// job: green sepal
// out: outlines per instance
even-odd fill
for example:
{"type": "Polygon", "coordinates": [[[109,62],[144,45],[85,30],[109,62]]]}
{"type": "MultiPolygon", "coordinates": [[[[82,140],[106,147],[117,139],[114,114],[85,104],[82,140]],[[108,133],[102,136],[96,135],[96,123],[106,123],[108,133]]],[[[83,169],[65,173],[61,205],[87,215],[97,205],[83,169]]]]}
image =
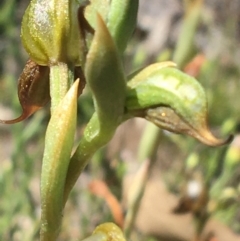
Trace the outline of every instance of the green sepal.
{"type": "Polygon", "coordinates": [[[157,64],[151,65],[134,76],[128,83],[127,97],[126,104],[127,114],[131,113],[135,116],[140,116],[145,118],[160,127],[176,133],[184,133],[192,136],[204,143],[210,145],[215,146],[224,144],[231,139],[221,140],[214,137],[209,130],[207,123],[207,104],[205,92],[200,84],[194,78],[189,76],[174,68],[164,67],[164,63],[157,64]]]}
{"type": "Polygon", "coordinates": [[[125,77],[123,72],[123,68],[114,42],[103,20],[99,14],[97,20],[97,25],[95,34],[87,58],[85,70],[86,81],[88,85],[92,92],[95,106],[96,112],[99,118],[100,124],[100,129],[104,128],[106,133],[114,132],[119,123],[121,119],[124,112],[124,107],[126,87],[125,77]]]}
{"type": "Polygon", "coordinates": [[[42,167],[41,186],[42,213],[41,222],[41,240],[56,240],[61,222],[63,205],[63,196],[65,181],[73,145],[76,126],[77,106],[77,96],[79,81],[78,79],[73,85],[59,104],[54,110],[47,129],[45,143],[45,148],[42,167]]]}
{"type": "Polygon", "coordinates": [[[31,59],[40,65],[44,65],[55,64],[59,62],[69,63],[75,65],[80,65],[83,59],[84,50],[80,47],[84,45],[81,44],[82,38],[80,30],[79,32],[78,18],[77,18],[79,3],[74,0],[32,0],[29,5],[25,13],[22,21],[21,36],[23,44],[31,59]]]}

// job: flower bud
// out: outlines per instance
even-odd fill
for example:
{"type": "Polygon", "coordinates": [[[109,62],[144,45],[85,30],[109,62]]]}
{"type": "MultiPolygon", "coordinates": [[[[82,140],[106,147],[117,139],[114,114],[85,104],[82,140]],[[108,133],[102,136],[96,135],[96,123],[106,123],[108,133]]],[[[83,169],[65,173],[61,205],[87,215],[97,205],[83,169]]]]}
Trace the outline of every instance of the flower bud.
{"type": "Polygon", "coordinates": [[[23,44],[31,59],[40,65],[46,65],[55,64],[59,62],[62,62],[75,65],[81,65],[83,54],[83,45],[81,45],[82,38],[79,30],[77,14],[79,3],[75,0],[32,0],[29,5],[24,15],[22,23],[21,36],[23,44]]]}

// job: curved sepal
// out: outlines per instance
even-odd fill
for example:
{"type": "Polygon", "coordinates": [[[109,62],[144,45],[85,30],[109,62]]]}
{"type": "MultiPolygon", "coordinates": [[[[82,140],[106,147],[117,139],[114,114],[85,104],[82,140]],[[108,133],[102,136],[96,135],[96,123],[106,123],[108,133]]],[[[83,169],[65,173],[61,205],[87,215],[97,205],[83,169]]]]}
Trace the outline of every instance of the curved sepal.
{"type": "Polygon", "coordinates": [[[18,95],[19,99],[22,109],[22,114],[18,118],[11,120],[0,120],[0,123],[9,124],[17,123],[26,119],[36,111],[44,106],[48,103],[50,99],[49,88],[49,67],[45,66],[40,66],[33,61],[32,60],[28,60],[18,81],[18,95]]]}
{"type": "MultiPolygon", "coordinates": [[[[215,146],[222,145],[230,141],[231,137],[226,140],[219,140],[212,135],[207,124],[207,104],[205,92],[199,83],[193,78],[174,68],[164,67],[164,63],[158,63],[150,66],[140,72],[129,81],[128,85],[126,107],[128,113],[132,113],[132,115],[143,117],[154,123],[160,127],[178,133],[184,133],[190,135],[208,145],[215,146]]],[[[171,62],[167,62],[169,66],[173,66],[171,62]]]]}

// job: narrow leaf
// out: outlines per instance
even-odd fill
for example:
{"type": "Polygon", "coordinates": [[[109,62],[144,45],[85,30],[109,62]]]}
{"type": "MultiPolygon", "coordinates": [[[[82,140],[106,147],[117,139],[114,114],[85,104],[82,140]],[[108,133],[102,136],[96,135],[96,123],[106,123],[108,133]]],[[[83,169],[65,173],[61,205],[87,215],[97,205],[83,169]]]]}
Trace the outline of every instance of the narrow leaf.
{"type": "Polygon", "coordinates": [[[77,96],[79,80],[77,80],[56,108],[53,113],[48,126],[46,134],[45,149],[43,160],[41,184],[42,213],[41,222],[41,240],[56,240],[61,222],[63,205],[63,194],[68,166],[73,145],[74,137],[76,127],[77,105],[77,96]]]}

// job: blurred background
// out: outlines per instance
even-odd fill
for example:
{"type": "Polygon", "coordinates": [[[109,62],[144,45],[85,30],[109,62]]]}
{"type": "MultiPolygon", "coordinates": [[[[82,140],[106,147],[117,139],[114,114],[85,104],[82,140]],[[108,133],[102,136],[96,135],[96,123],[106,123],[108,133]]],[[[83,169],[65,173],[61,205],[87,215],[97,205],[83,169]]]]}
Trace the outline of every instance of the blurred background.
{"type": "MultiPolygon", "coordinates": [[[[119,226],[128,225],[129,236],[132,240],[187,241],[240,241],[240,103],[240,0],[140,0],[139,14],[137,27],[125,53],[124,60],[126,74],[157,61],[174,60],[183,71],[195,77],[203,86],[207,94],[209,110],[209,124],[214,134],[219,137],[225,137],[231,133],[235,136],[233,141],[229,146],[217,148],[208,147],[188,137],[159,130],[142,119],[133,119],[119,127],[113,140],[95,154],[78,181],[65,208],[62,228],[59,241],[80,240],[88,236],[98,224],[109,221],[116,222],[119,226]],[[129,215],[135,195],[139,189],[145,191],[133,224],[129,224],[129,215]]],[[[24,122],[12,125],[0,125],[0,240],[13,241],[29,241],[38,240],[39,234],[40,206],[40,195],[39,191],[41,163],[44,144],[44,136],[49,118],[49,106],[46,106],[24,122]]],[[[13,119],[21,113],[17,95],[17,80],[28,58],[20,43],[20,27],[22,16],[30,0],[1,0],[0,5],[0,119],[13,119]]],[[[94,111],[90,92],[86,88],[79,100],[78,132],[76,137],[80,137],[85,126],[94,111]]]]}

